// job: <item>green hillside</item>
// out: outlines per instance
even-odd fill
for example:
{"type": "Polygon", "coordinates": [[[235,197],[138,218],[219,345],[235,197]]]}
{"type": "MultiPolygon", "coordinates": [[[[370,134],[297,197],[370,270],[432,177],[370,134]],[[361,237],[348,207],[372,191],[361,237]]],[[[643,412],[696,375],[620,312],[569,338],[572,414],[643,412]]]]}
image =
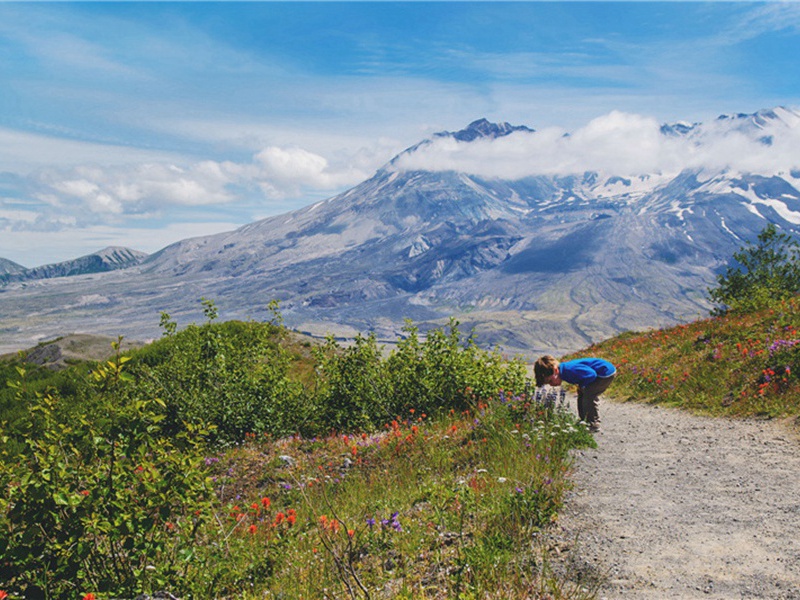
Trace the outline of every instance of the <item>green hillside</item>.
{"type": "Polygon", "coordinates": [[[580,584],[559,579],[548,569],[540,535],[557,516],[568,483],[569,450],[594,443],[589,433],[566,412],[546,407],[526,394],[525,365],[482,350],[460,334],[456,323],[421,340],[411,324],[388,357],[369,336],[347,347],[301,339],[281,326],[278,314],[274,323],[217,322],[214,303],[206,303],[207,322],[179,330],[167,315],[161,316],[165,337],[141,349],[122,353],[117,342],[109,360],[74,364],[58,372],[16,360],[1,364],[6,384],[0,398],[0,490],[0,591],[12,598],[119,598],[165,590],[181,598],[279,598],[590,597],[580,584]]]}
{"type": "Polygon", "coordinates": [[[800,415],[800,300],[796,296],[757,310],[732,312],[676,327],[637,333],[627,333],[587,348],[574,356],[603,356],[618,365],[619,376],[614,383],[614,395],[620,398],[669,404],[705,414],[736,417],[792,417],[797,419],[800,415]]]}

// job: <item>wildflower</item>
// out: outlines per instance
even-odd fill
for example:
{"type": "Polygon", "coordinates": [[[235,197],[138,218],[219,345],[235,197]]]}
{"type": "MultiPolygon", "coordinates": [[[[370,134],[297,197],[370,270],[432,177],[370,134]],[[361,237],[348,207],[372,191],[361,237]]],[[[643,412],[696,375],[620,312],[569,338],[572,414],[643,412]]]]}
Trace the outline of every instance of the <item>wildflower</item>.
{"type": "Polygon", "coordinates": [[[366,519],[366,523],[371,530],[374,526],[375,526],[376,522],[374,518],[371,517],[366,519]]]}
{"type": "Polygon", "coordinates": [[[507,480],[507,478],[503,477],[498,477],[498,482],[501,483],[505,483],[507,480]]]}
{"type": "Polygon", "coordinates": [[[386,528],[390,527],[399,532],[402,531],[402,527],[398,519],[399,512],[395,512],[387,519],[383,519],[381,522],[382,526],[386,528]]]}
{"type": "Polygon", "coordinates": [[[353,538],[355,534],[355,532],[353,529],[349,529],[348,528],[347,533],[350,538],[353,538]]]}
{"type": "Polygon", "coordinates": [[[269,509],[271,502],[270,498],[264,496],[261,500],[261,504],[265,510],[269,509]]]}
{"type": "Polygon", "coordinates": [[[8,595],[4,590],[0,590],[0,600],[3,600],[7,598],[8,596],[8,595]]]}
{"type": "Polygon", "coordinates": [[[257,531],[257,527],[255,524],[251,524],[248,529],[250,534],[255,534],[257,531]]]}
{"type": "Polygon", "coordinates": [[[84,595],[82,600],[96,600],[96,596],[92,593],[88,593],[84,595]]]}
{"type": "Polygon", "coordinates": [[[280,512],[279,511],[276,515],[274,523],[276,526],[282,523],[285,518],[285,517],[284,513],[280,512]]]}
{"type": "MultiPolygon", "coordinates": [[[[90,492],[87,490],[83,490],[79,492],[79,493],[85,497],[90,495],[90,492]]],[[[2,596],[0,596],[0,600],[2,600],[2,596]]]]}

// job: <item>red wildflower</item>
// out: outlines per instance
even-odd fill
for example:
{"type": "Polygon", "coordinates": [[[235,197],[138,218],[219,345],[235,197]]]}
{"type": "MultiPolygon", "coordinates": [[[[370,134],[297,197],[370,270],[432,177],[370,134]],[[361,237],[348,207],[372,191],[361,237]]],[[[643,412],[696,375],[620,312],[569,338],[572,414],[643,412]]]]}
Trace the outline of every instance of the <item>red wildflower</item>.
{"type": "Polygon", "coordinates": [[[265,510],[269,509],[271,502],[270,498],[266,497],[264,497],[260,500],[262,505],[265,510]]]}
{"type": "Polygon", "coordinates": [[[7,598],[8,596],[8,595],[4,590],[0,590],[0,600],[3,600],[7,598]]]}
{"type": "Polygon", "coordinates": [[[96,600],[96,596],[92,593],[88,593],[84,595],[82,600],[96,600]]]}
{"type": "Polygon", "coordinates": [[[355,535],[355,531],[352,529],[348,529],[347,532],[348,536],[351,538],[355,535]]]}
{"type": "Polygon", "coordinates": [[[257,531],[257,526],[254,524],[253,524],[249,526],[249,531],[251,534],[255,534],[257,531]]]}

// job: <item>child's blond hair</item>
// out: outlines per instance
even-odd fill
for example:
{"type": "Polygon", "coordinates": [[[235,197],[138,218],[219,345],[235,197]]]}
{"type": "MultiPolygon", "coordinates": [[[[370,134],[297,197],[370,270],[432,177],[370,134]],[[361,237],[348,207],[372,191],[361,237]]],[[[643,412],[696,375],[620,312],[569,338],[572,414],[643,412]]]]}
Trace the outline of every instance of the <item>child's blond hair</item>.
{"type": "Polygon", "coordinates": [[[543,386],[549,377],[556,373],[560,362],[551,355],[544,355],[537,360],[534,364],[534,375],[537,388],[543,386]]]}

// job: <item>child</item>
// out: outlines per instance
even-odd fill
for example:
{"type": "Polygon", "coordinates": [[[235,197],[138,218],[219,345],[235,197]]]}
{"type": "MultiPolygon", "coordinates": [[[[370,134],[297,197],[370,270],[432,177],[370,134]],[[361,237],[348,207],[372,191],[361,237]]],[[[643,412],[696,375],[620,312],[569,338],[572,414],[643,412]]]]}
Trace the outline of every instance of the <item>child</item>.
{"type": "Polygon", "coordinates": [[[534,373],[537,388],[547,384],[554,386],[560,386],[563,381],[578,385],[578,410],[579,418],[588,424],[591,431],[599,431],[598,398],[610,385],[616,374],[616,367],[608,361],[598,358],[579,358],[561,363],[549,354],[539,358],[534,365],[534,373]]]}

